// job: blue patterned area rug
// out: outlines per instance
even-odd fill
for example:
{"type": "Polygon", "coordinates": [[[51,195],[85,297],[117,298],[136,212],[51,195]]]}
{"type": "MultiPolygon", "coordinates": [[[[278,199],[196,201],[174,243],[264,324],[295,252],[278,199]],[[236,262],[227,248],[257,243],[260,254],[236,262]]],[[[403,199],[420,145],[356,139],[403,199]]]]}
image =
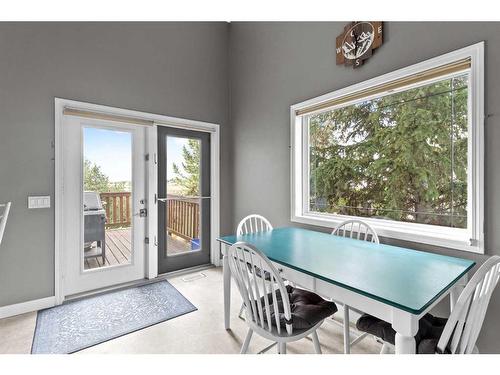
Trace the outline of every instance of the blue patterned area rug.
{"type": "Polygon", "coordinates": [[[162,281],[133,288],[108,293],[66,303],[62,305],[39,311],[32,346],[32,353],[61,354],[72,353],[118,337],[179,316],[197,310],[195,306],[167,281],[162,281]]]}

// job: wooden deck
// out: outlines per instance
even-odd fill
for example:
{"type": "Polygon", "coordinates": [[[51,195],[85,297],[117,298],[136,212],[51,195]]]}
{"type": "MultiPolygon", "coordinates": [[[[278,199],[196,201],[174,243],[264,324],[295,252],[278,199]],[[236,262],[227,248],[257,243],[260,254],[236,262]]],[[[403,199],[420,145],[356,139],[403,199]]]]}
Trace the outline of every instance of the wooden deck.
{"type": "MultiPolygon", "coordinates": [[[[127,228],[123,229],[106,229],[106,257],[104,265],[101,256],[90,257],[85,259],[85,270],[99,268],[105,266],[113,266],[131,263],[132,252],[131,237],[131,228],[127,228]]],[[[167,241],[168,255],[176,254],[190,251],[190,244],[180,239],[176,239],[170,236],[167,236],[167,241]]],[[[91,252],[96,252],[100,253],[100,250],[95,248],[97,243],[94,243],[91,252]]]]}

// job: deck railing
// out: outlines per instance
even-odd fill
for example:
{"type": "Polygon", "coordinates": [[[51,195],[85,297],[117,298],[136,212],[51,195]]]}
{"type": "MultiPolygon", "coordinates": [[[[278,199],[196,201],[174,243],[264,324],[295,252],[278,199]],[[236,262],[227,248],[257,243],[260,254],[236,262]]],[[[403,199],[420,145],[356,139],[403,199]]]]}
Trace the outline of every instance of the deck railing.
{"type": "Polygon", "coordinates": [[[198,199],[178,199],[182,197],[167,197],[167,228],[168,232],[176,235],[187,240],[191,240],[199,237],[200,206],[198,199]]]}
{"type": "MultiPolygon", "coordinates": [[[[191,240],[199,237],[200,217],[200,205],[198,199],[188,199],[177,196],[169,196],[167,199],[166,210],[167,218],[167,231],[186,240],[191,240]]],[[[131,192],[104,192],[100,194],[101,200],[106,212],[106,229],[125,227],[131,226],[131,192]]]]}
{"type": "Polygon", "coordinates": [[[108,229],[112,228],[127,227],[131,225],[131,192],[105,192],[100,194],[101,200],[106,211],[106,223],[105,227],[108,229]]]}

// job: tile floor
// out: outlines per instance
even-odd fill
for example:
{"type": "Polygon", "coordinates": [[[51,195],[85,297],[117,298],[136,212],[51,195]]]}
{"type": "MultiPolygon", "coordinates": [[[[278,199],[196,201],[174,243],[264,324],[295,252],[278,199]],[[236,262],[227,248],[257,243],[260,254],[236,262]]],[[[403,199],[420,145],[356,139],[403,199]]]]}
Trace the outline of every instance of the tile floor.
{"type": "MultiPolygon", "coordinates": [[[[232,290],[232,306],[231,331],[225,331],[223,324],[222,268],[213,268],[201,271],[206,277],[185,281],[190,275],[172,277],[168,280],[197,307],[197,311],[141,330],[81,351],[77,354],[94,353],[205,353],[238,353],[247,330],[245,322],[237,317],[242,300],[234,286],[232,290]]],[[[36,313],[29,313],[0,320],[0,353],[29,353],[36,321],[36,313]]],[[[342,328],[332,322],[325,322],[318,332],[323,352],[335,354],[343,353],[342,328]]],[[[380,345],[371,337],[367,337],[352,349],[352,353],[379,353],[380,345]]],[[[312,342],[309,338],[287,345],[287,353],[314,353],[312,342]]],[[[254,334],[249,349],[249,353],[255,353],[267,346],[270,342],[254,334]]],[[[274,347],[270,352],[275,353],[274,347]]]]}

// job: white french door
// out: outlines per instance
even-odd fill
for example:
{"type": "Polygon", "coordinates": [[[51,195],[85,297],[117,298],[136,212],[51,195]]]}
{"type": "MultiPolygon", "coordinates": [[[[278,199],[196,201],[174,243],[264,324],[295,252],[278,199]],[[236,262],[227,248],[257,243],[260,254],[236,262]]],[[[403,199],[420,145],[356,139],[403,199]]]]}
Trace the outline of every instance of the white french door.
{"type": "Polygon", "coordinates": [[[147,201],[146,134],[146,127],[113,121],[85,118],[72,115],[64,115],[62,129],[63,163],[62,227],[63,295],[67,296],[145,278],[145,264],[147,216],[147,201]]]}
{"type": "Polygon", "coordinates": [[[165,273],[197,266],[210,264],[211,232],[211,159],[210,134],[206,132],[159,126],[157,131],[158,147],[158,188],[157,211],[158,225],[157,229],[158,247],[158,273],[165,273]],[[189,173],[190,178],[180,182],[179,174],[174,171],[179,168],[179,160],[183,160],[183,171],[185,175],[189,173]],[[185,184],[179,187],[179,182],[185,184]]]}

